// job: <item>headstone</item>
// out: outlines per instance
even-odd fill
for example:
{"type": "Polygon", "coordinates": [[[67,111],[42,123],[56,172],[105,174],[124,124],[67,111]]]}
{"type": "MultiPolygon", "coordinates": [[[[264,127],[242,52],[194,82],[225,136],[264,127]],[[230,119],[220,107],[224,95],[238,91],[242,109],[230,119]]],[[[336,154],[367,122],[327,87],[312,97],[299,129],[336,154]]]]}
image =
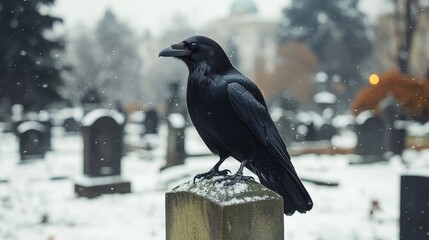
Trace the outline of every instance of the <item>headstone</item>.
{"type": "Polygon", "coordinates": [[[32,159],[43,159],[47,148],[46,137],[48,131],[47,127],[39,122],[33,121],[27,121],[20,124],[17,128],[17,132],[19,139],[19,144],[20,158],[22,162],[32,159]]]}
{"type": "Polygon", "coordinates": [[[280,136],[284,142],[287,146],[291,144],[295,139],[295,124],[291,117],[287,116],[288,115],[283,115],[279,117],[279,118],[275,123],[280,135],[280,136]]]}
{"type": "Polygon", "coordinates": [[[68,118],[64,119],[63,124],[62,123],[65,132],[69,133],[73,133],[80,132],[80,123],[73,117],[66,117],[68,118]]]}
{"type": "Polygon", "coordinates": [[[333,136],[337,133],[337,129],[331,124],[329,123],[325,123],[321,125],[318,132],[317,133],[317,139],[320,140],[331,140],[333,136]]]}
{"type": "Polygon", "coordinates": [[[400,239],[406,240],[409,239],[429,239],[429,176],[403,175],[401,178],[400,207],[400,239]]]}
{"type": "Polygon", "coordinates": [[[69,117],[65,119],[64,119],[63,123],[64,131],[68,133],[72,133],[79,132],[80,130],[80,123],[73,117],[69,117]]]}
{"type": "Polygon", "coordinates": [[[83,117],[81,129],[84,145],[84,159],[83,167],[84,179],[75,184],[75,191],[76,195],[90,198],[109,193],[128,193],[131,191],[130,186],[130,182],[122,180],[120,176],[121,172],[121,161],[123,146],[124,117],[120,113],[115,110],[101,109],[95,109],[83,117]]]}
{"type": "Polygon", "coordinates": [[[44,111],[41,111],[39,114],[38,118],[40,123],[46,127],[46,134],[44,135],[45,139],[44,139],[46,150],[47,151],[52,151],[51,140],[52,135],[51,132],[53,125],[52,120],[48,112],[44,111]]]}
{"type": "Polygon", "coordinates": [[[402,155],[405,148],[406,127],[404,123],[406,119],[405,112],[403,108],[396,100],[393,96],[389,96],[380,102],[380,107],[382,111],[382,116],[386,124],[385,123],[386,136],[385,140],[386,146],[386,151],[390,151],[394,155],[402,155]]]}
{"type": "Polygon", "coordinates": [[[85,113],[84,109],[81,107],[77,107],[73,108],[65,108],[58,111],[58,115],[56,115],[62,117],[59,119],[63,122],[60,123],[65,133],[70,133],[74,134],[76,133],[80,133],[80,129],[81,121],[82,120],[85,113]]]}
{"type": "Polygon", "coordinates": [[[255,240],[265,239],[268,240],[275,240],[284,239],[284,231],[283,200],[281,196],[258,183],[253,181],[244,182],[240,182],[230,186],[221,186],[224,184],[214,183],[215,179],[184,183],[166,194],[166,240],[234,240],[238,239],[255,240]]]}
{"type": "Polygon", "coordinates": [[[285,91],[280,96],[279,103],[279,107],[283,109],[285,111],[290,111],[295,113],[297,111],[298,107],[298,102],[289,92],[285,91]]]}
{"type": "Polygon", "coordinates": [[[307,131],[306,132],[304,136],[304,140],[307,141],[316,141],[317,139],[317,133],[315,125],[313,121],[311,121],[307,123],[304,123],[304,127],[305,126],[307,131]]]}
{"type": "Polygon", "coordinates": [[[357,115],[355,125],[355,130],[357,137],[357,144],[355,148],[355,153],[361,157],[363,162],[370,162],[379,161],[383,160],[383,155],[385,152],[385,146],[384,142],[385,138],[385,124],[380,117],[374,116],[371,111],[365,111],[357,115]]]}
{"type": "Polygon", "coordinates": [[[183,114],[186,112],[185,109],[181,96],[179,92],[179,86],[180,86],[179,82],[171,82],[168,87],[168,91],[166,99],[166,109],[165,113],[167,117],[170,113],[179,113],[183,114]]]}
{"type": "Polygon", "coordinates": [[[161,171],[169,167],[180,165],[184,164],[185,159],[187,155],[185,149],[185,134],[186,122],[185,118],[182,114],[178,113],[173,113],[168,116],[167,121],[168,128],[167,143],[167,148],[166,165],[161,168],[161,171]]]}
{"type": "Polygon", "coordinates": [[[145,111],[145,117],[143,121],[144,129],[144,134],[157,134],[158,132],[159,119],[157,111],[154,109],[149,109],[145,111]]]}

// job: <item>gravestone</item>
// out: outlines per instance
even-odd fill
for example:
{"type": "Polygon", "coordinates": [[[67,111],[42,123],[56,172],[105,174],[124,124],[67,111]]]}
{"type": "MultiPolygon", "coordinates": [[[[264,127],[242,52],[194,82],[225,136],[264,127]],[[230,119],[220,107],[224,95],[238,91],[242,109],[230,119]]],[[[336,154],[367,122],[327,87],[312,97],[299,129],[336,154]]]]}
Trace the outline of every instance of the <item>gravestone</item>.
{"type": "Polygon", "coordinates": [[[48,132],[48,128],[39,122],[35,121],[27,121],[21,123],[17,128],[17,132],[19,140],[19,144],[20,158],[22,163],[28,160],[35,159],[40,159],[44,158],[47,147],[46,141],[48,132]]]}
{"type": "Polygon", "coordinates": [[[157,134],[158,132],[159,119],[157,111],[154,109],[149,109],[145,111],[145,117],[143,121],[144,131],[143,133],[146,134],[157,134]]]}
{"type": "Polygon", "coordinates": [[[389,96],[380,102],[380,106],[383,118],[386,124],[385,125],[386,136],[385,140],[386,144],[386,151],[390,152],[394,155],[402,155],[405,148],[405,144],[406,130],[404,122],[405,122],[406,118],[405,112],[403,108],[396,100],[393,96],[389,96]]]}
{"type": "Polygon", "coordinates": [[[51,132],[53,125],[52,119],[51,118],[48,112],[44,111],[41,111],[39,114],[38,118],[40,123],[46,127],[46,134],[44,135],[45,139],[44,139],[46,150],[47,151],[51,151],[52,149],[51,140],[52,136],[51,132]]]}
{"type": "Polygon", "coordinates": [[[168,116],[167,121],[168,128],[167,143],[167,148],[166,165],[160,169],[163,170],[170,167],[184,164],[185,159],[187,155],[185,149],[185,136],[186,122],[185,118],[182,114],[178,113],[173,113],[168,116]]]}
{"type": "Polygon", "coordinates": [[[355,149],[355,154],[360,156],[362,162],[372,162],[384,160],[383,155],[385,152],[385,124],[381,118],[373,115],[371,111],[365,111],[356,116],[355,126],[355,130],[357,137],[357,143],[355,149]]]}
{"type": "Polygon", "coordinates": [[[280,96],[279,103],[279,107],[283,109],[285,111],[289,111],[295,113],[297,113],[296,112],[298,108],[298,102],[289,92],[285,91],[280,96]]]}
{"type": "Polygon", "coordinates": [[[91,198],[102,194],[115,193],[128,193],[131,191],[130,186],[130,182],[124,181],[121,177],[121,160],[123,149],[124,116],[115,110],[101,109],[95,109],[83,117],[81,129],[84,144],[83,172],[85,176],[75,184],[75,193],[79,196],[91,198]]]}
{"type": "Polygon", "coordinates": [[[275,124],[279,132],[280,136],[284,142],[287,146],[291,144],[295,139],[296,134],[295,133],[295,124],[292,118],[290,117],[285,114],[281,116],[280,116],[278,120],[276,120],[275,124]]]}
{"type": "Polygon", "coordinates": [[[337,129],[331,124],[329,123],[325,123],[321,125],[317,133],[317,139],[320,140],[331,140],[333,136],[337,133],[337,129]]]}
{"type": "Polygon", "coordinates": [[[168,90],[166,100],[166,112],[165,110],[166,116],[167,116],[172,113],[185,113],[184,108],[180,93],[179,92],[179,86],[180,86],[179,82],[173,82],[168,84],[168,90]]]}
{"type": "Polygon", "coordinates": [[[427,175],[403,175],[401,178],[400,207],[400,239],[406,240],[411,239],[429,239],[429,176],[427,175]]]}
{"type": "Polygon", "coordinates": [[[307,141],[316,141],[317,139],[317,133],[315,125],[313,121],[311,121],[307,123],[303,123],[306,129],[306,132],[304,136],[304,140],[307,141]]]}
{"type": "Polygon", "coordinates": [[[62,126],[63,126],[65,132],[68,133],[73,133],[80,132],[80,123],[73,117],[66,117],[68,118],[64,119],[62,126]]]}

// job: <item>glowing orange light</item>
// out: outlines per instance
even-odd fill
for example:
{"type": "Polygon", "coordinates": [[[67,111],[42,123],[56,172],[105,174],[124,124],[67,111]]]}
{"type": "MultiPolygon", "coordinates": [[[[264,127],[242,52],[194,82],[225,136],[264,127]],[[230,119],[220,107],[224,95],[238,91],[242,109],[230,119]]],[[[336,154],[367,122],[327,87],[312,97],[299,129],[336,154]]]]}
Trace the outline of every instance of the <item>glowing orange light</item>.
{"type": "Polygon", "coordinates": [[[374,85],[378,84],[380,80],[378,75],[376,74],[372,74],[369,76],[369,80],[370,84],[374,85]]]}

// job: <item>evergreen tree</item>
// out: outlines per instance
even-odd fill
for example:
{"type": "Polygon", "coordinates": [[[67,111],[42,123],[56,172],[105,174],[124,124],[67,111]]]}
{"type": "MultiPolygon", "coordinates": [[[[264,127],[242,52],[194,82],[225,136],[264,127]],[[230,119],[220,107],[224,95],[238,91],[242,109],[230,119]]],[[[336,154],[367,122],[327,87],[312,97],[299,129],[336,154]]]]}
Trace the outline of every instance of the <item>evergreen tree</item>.
{"type": "Polygon", "coordinates": [[[1,0],[0,6],[0,101],[11,101],[12,104],[23,104],[25,109],[41,109],[53,101],[62,99],[57,90],[61,86],[60,67],[57,61],[59,54],[63,47],[61,42],[55,39],[51,39],[46,36],[47,30],[51,30],[54,24],[63,22],[60,18],[41,13],[40,8],[53,5],[56,0],[34,0],[30,1],[22,0],[1,0]]]}
{"type": "Polygon", "coordinates": [[[281,31],[280,41],[285,42],[292,40],[303,42],[311,48],[316,54],[320,60],[321,64],[321,70],[325,72],[332,77],[332,75],[339,75],[346,86],[348,91],[348,97],[352,96],[360,84],[361,76],[361,70],[365,60],[370,56],[371,48],[371,44],[368,38],[364,21],[364,14],[358,10],[358,0],[345,0],[341,1],[333,0],[326,0],[322,1],[314,0],[292,0],[291,5],[283,10],[284,19],[281,31]]]}

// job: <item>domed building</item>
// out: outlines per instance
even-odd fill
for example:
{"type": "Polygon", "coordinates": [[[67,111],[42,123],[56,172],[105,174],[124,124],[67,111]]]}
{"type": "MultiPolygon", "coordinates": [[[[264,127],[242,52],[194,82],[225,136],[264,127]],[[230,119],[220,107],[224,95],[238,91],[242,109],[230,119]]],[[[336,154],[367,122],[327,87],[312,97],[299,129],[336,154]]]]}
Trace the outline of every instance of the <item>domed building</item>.
{"type": "Polygon", "coordinates": [[[278,22],[271,20],[262,18],[258,13],[257,5],[251,0],[235,0],[231,6],[229,16],[212,22],[203,27],[201,33],[217,40],[226,52],[234,66],[240,70],[244,74],[253,80],[257,71],[261,68],[271,71],[274,67],[278,49],[277,40],[278,22]]]}
{"type": "Polygon", "coordinates": [[[232,4],[231,9],[231,15],[240,15],[256,13],[258,12],[257,6],[255,5],[253,1],[249,0],[237,0],[232,4]]]}

